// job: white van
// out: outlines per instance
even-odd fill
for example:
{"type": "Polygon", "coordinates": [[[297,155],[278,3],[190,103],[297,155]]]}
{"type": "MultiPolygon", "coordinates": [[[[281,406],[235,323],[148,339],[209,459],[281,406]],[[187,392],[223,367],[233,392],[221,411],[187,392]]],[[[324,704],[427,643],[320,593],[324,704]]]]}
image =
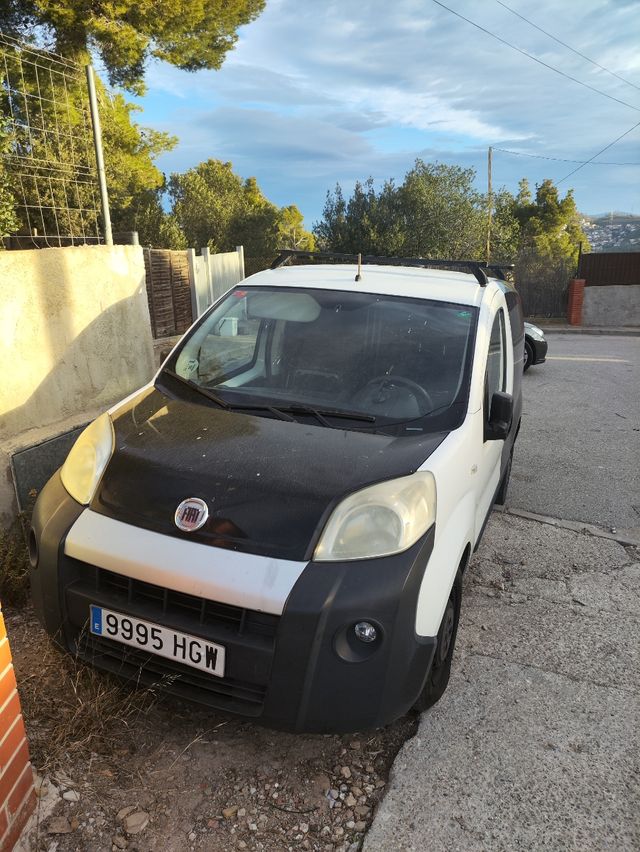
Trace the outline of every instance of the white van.
{"type": "Polygon", "coordinates": [[[414,707],[424,709],[439,699],[448,682],[461,605],[461,577],[496,501],[504,500],[520,418],[524,336],[520,300],[512,286],[478,263],[446,262],[447,271],[428,260],[367,258],[358,276],[354,258],[312,255],[310,265],[283,266],[294,252],[284,252],[271,270],[252,275],[214,304],[181,339],[151,383],[89,425],[37,499],[30,542],[33,598],[41,621],[60,646],[99,667],[141,683],[162,683],[169,692],[294,731],[353,731],[387,724],[414,707]]]}

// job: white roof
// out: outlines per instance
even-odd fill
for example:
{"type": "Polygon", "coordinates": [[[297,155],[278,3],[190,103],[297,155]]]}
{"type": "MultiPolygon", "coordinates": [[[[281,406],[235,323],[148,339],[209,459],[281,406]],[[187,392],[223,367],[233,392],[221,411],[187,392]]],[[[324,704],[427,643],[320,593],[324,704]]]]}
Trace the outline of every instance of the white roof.
{"type": "Polygon", "coordinates": [[[481,287],[474,275],[462,272],[423,268],[366,264],[362,266],[361,281],[355,282],[357,268],[355,264],[318,264],[282,267],[257,273],[246,279],[243,285],[286,286],[335,290],[344,290],[436,300],[468,305],[479,306],[484,296],[495,291],[495,284],[491,283],[485,288],[481,287]]]}

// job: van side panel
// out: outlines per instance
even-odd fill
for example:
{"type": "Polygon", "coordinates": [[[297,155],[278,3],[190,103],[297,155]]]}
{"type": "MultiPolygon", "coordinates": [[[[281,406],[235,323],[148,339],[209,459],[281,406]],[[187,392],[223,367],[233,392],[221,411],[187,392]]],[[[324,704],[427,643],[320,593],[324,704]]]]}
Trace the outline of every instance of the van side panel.
{"type": "Polygon", "coordinates": [[[519,295],[510,288],[501,285],[481,304],[474,358],[468,414],[462,426],[451,433],[423,465],[422,469],[434,472],[437,490],[437,517],[435,543],[420,589],[416,611],[416,633],[420,636],[433,636],[437,634],[458,567],[468,545],[475,546],[493,506],[493,499],[508,465],[522,411],[522,381],[524,336],[522,310],[519,295]],[[484,384],[490,335],[494,317],[501,307],[505,312],[507,388],[514,398],[514,415],[510,433],[506,441],[492,442],[492,450],[499,451],[499,464],[491,464],[484,436],[485,413],[483,404],[484,384]],[[492,499],[487,502],[487,493],[492,499]]]}
{"type": "Polygon", "coordinates": [[[480,410],[474,414],[469,414],[461,427],[450,434],[424,465],[423,469],[432,471],[436,480],[437,496],[437,514],[435,542],[419,591],[416,610],[416,633],[420,636],[436,636],[438,631],[457,569],[467,544],[473,544],[475,537],[475,512],[477,500],[474,466],[474,451],[477,447],[477,437],[482,435],[482,414],[480,410]]]}

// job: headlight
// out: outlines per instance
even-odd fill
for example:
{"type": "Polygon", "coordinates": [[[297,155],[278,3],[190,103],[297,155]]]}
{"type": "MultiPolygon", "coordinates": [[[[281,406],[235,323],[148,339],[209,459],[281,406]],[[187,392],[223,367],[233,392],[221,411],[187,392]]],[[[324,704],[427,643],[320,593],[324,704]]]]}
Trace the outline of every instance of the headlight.
{"type": "Polygon", "coordinates": [[[344,499],[332,513],[316,548],[313,559],[317,561],[335,561],[365,559],[390,555],[404,551],[416,542],[435,521],[436,509],[436,490],[434,476],[428,472],[419,472],[412,475],[380,483],[357,492],[344,499]]]}
{"type": "Polygon", "coordinates": [[[112,454],[114,445],[114,435],[111,420],[107,414],[103,414],[88,426],[80,435],[71,449],[61,470],[61,477],[63,485],[70,495],[78,502],[85,505],[89,504],[94,494],[100,479],[112,454]]]}
{"type": "Polygon", "coordinates": [[[528,333],[532,336],[539,339],[544,339],[544,334],[543,330],[536,326],[532,324],[528,324],[526,331],[528,333]]]}

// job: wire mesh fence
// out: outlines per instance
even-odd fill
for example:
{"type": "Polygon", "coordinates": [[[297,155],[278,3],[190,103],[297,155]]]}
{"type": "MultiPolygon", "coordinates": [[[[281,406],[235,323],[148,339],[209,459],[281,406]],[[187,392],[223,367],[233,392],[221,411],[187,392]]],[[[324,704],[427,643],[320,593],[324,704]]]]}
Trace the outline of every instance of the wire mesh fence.
{"type": "Polygon", "coordinates": [[[39,247],[102,242],[100,199],[89,100],[84,67],[61,56],[24,45],[0,32],[0,155],[3,159],[8,183],[14,198],[19,226],[15,236],[8,238],[14,247],[39,247]]]}

